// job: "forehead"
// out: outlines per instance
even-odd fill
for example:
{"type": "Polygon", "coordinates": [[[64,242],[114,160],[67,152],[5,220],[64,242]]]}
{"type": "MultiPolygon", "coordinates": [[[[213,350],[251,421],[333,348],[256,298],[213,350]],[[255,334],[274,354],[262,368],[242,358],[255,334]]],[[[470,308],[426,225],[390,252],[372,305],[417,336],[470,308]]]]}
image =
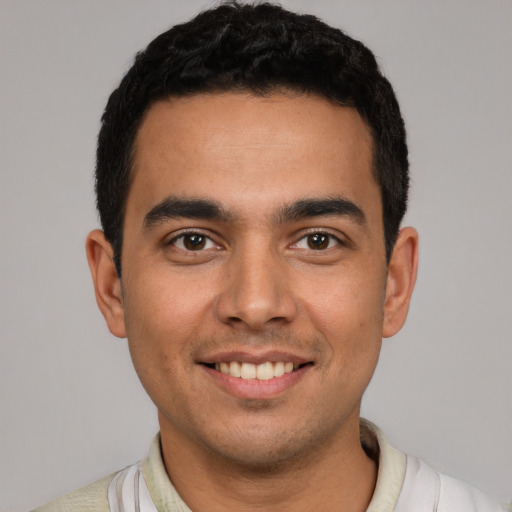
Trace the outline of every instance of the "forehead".
{"type": "Polygon", "coordinates": [[[373,146],[370,130],[355,109],[337,106],[317,96],[277,94],[263,97],[240,93],[222,93],[218,94],[204,94],[183,98],[173,98],[155,103],[146,113],[135,141],[132,186],[128,197],[127,208],[136,201],[138,207],[146,210],[167,195],[209,197],[221,202],[236,205],[267,207],[302,196],[324,196],[336,193],[352,196],[355,200],[377,186],[373,176],[373,146]]]}

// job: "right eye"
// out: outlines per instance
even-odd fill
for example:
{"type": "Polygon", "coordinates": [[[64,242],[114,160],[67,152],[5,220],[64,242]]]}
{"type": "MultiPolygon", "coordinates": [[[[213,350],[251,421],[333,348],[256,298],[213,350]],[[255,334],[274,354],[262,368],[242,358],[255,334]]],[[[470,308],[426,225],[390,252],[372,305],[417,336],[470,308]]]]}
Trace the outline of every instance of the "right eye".
{"type": "Polygon", "coordinates": [[[186,251],[200,251],[209,249],[213,249],[219,247],[210,238],[205,235],[201,233],[195,232],[188,233],[184,233],[172,239],[169,243],[169,245],[172,245],[177,248],[186,251]]]}

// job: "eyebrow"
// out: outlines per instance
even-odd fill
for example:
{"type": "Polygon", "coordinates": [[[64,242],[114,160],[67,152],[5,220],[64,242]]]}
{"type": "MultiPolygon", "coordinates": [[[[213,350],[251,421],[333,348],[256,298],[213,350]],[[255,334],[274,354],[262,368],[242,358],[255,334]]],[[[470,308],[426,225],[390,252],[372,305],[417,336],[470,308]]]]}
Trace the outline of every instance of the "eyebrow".
{"type": "Polygon", "coordinates": [[[167,219],[184,218],[227,221],[232,217],[220,204],[214,201],[203,199],[186,199],[170,196],[159,203],[146,214],[144,218],[143,229],[148,230],[167,219]]]}
{"type": "Polygon", "coordinates": [[[282,224],[307,218],[311,218],[323,216],[345,216],[354,220],[357,224],[364,225],[366,222],[366,218],[362,209],[353,202],[342,197],[330,197],[326,198],[316,198],[299,200],[289,205],[283,207],[278,214],[277,221],[282,224]]]}
{"type": "MultiPolygon", "coordinates": [[[[232,215],[219,203],[212,200],[197,198],[184,199],[179,197],[171,196],[166,198],[155,206],[145,215],[143,229],[147,230],[168,219],[184,218],[223,221],[227,222],[232,219],[232,215]]],[[[302,199],[281,208],[274,219],[278,224],[283,224],[309,218],[324,216],[345,216],[351,218],[360,225],[364,225],[366,221],[365,213],[356,204],[342,197],[320,198],[302,199]]]]}

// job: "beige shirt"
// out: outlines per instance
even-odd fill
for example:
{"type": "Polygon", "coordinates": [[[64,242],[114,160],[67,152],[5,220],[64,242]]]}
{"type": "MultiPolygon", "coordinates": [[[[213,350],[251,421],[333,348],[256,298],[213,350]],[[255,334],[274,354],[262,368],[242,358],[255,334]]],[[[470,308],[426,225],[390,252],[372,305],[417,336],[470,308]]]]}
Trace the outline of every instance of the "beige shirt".
{"type": "MultiPolygon", "coordinates": [[[[469,503],[467,510],[496,511],[502,510],[476,490],[456,480],[437,473],[416,458],[407,456],[390,445],[376,426],[365,420],[361,420],[361,442],[369,456],[379,461],[376,489],[366,512],[392,512],[396,509],[408,510],[413,502],[415,510],[420,510],[418,499],[426,504],[421,510],[432,510],[426,501],[439,503],[439,493],[446,493],[453,506],[453,497],[460,491],[464,504],[469,503]],[[420,474],[425,474],[433,479],[433,485],[423,486],[418,484],[420,474]]],[[[149,491],[148,499],[152,501],[158,512],[192,512],[179,495],[173,486],[165,470],[160,447],[160,437],[158,434],[152,442],[148,456],[137,466],[137,472],[142,474],[144,490],[149,491]]],[[[118,472],[95,483],[66,495],[38,509],[33,512],[107,512],[111,511],[108,498],[109,486],[118,472]]],[[[465,512],[455,506],[446,510],[465,512]]],[[[130,496],[127,501],[139,500],[130,496]]],[[[121,510],[116,505],[111,510],[121,510]]],[[[110,492],[116,487],[112,484],[110,492]]],[[[142,478],[139,473],[136,478],[142,478]]]]}

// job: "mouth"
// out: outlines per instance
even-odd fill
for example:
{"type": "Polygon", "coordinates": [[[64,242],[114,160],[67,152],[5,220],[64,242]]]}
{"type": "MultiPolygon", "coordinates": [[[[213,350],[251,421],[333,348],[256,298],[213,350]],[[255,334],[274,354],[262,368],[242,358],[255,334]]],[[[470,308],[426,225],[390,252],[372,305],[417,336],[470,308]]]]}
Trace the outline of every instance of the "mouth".
{"type": "Polygon", "coordinates": [[[300,363],[296,363],[289,361],[268,361],[257,364],[234,360],[236,361],[227,361],[211,363],[202,363],[204,366],[228,376],[245,380],[255,380],[266,381],[282,377],[286,375],[299,370],[304,367],[313,365],[313,362],[300,363]]]}
{"type": "Polygon", "coordinates": [[[237,349],[200,355],[195,362],[211,380],[206,382],[212,382],[227,394],[239,398],[254,400],[265,400],[277,398],[306,379],[308,375],[316,375],[310,371],[316,366],[316,359],[311,359],[309,354],[301,354],[294,352],[268,349],[264,350],[254,349],[250,351],[237,349]]]}

